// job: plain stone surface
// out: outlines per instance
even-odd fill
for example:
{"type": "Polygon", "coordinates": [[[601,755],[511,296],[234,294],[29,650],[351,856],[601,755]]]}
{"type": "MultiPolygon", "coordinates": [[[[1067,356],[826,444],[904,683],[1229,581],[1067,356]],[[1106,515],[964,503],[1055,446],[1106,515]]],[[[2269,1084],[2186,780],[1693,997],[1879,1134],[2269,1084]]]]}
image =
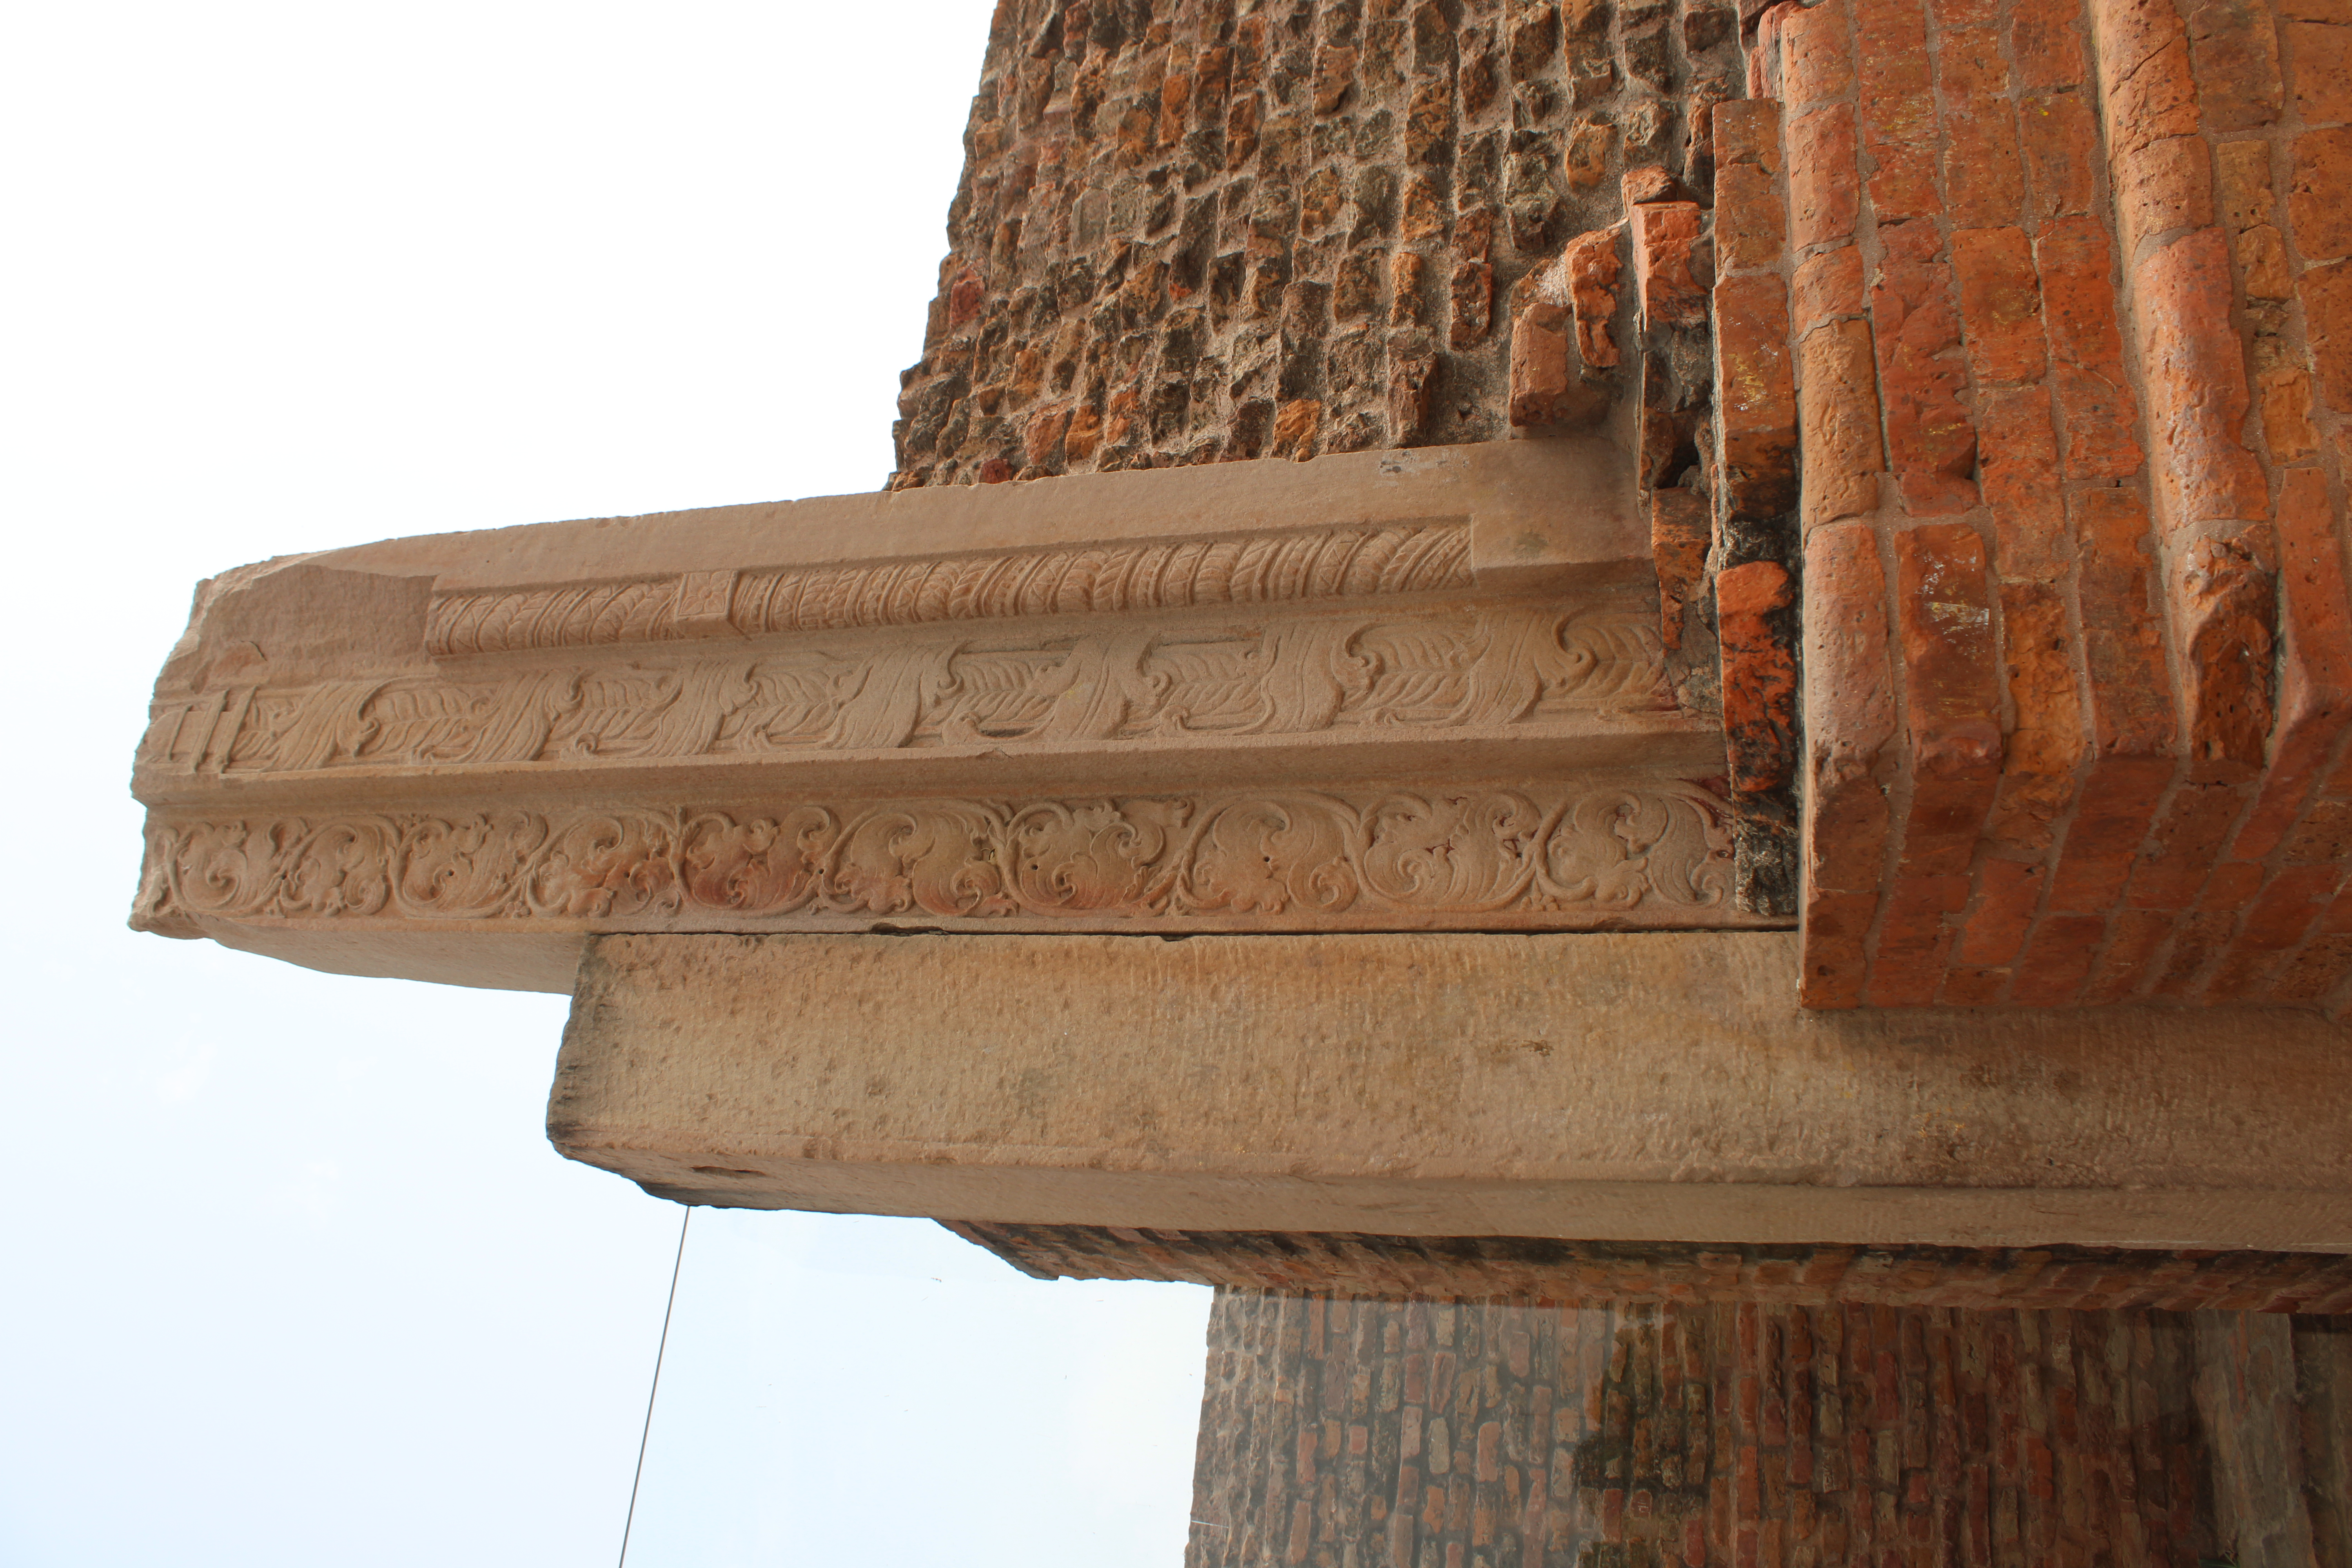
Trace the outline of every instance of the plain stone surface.
{"type": "Polygon", "coordinates": [[[1027,1222],[1223,1229],[1998,1246],[2051,1243],[2352,1251],[2352,1057],[2341,1030],[2305,1013],[2248,1013],[2229,1021],[2169,1012],[1807,1014],[1796,1007],[1794,935],[1715,933],[1201,936],[1179,942],[1105,936],[619,936],[596,939],[583,966],[550,1107],[551,1137],[563,1152],[691,1202],[1027,1222]]]}

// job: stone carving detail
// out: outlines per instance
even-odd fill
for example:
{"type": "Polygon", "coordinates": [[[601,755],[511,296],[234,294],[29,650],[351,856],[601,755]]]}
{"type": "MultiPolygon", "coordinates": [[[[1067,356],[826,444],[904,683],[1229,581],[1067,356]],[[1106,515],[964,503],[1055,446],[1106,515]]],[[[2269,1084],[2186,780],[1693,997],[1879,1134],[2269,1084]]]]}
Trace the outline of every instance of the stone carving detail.
{"type": "Polygon", "coordinates": [[[134,923],[144,929],[189,930],[189,916],[237,919],[552,921],[653,930],[677,919],[761,929],[856,929],[885,917],[1045,922],[1079,919],[1295,928],[1469,916],[1519,925],[1679,924],[1702,910],[1727,910],[1730,850],[1720,801],[1694,785],[1647,781],[1631,787],[1239,795],[1013,802],[953,799],[781,805],[766,813],[630,808],[454,816],[376,814],[152,826],[134,923]]]}
{"type": "Polygon", "coordinates": [[[931,638],[865,656],[802,647],[754,658],[516,672],[481,679],[406,676],[198,699],[233,727],[216,735],[174,703],[157,709],[141,763],[250,773],[363,765],[490,764],[570,759],[627,761],[803,751],[1313,732],[1354,728],[1436,729],[1533,723],[1580,710],[1666,708],[1655,619],[1643,613],[1515,606],[1377,620],[1324,615],[1249,627],[1123,626],[1100,632],[1043,637],[931,638]]]}
{"type": "Polygon", "coordinates": [[[1468,527],[1458,521],[1165,544],[1086,547],[877,565],[744,571],[706,616],[700,601],[709,585],[677,577],[545,588],[498,590],[436,596],[428,620],[426,648],[440,657],[672,639],[702,628],[751,635],[1052,615],[1091,614],[1366,596],[1471,587],[1468,527]]]}

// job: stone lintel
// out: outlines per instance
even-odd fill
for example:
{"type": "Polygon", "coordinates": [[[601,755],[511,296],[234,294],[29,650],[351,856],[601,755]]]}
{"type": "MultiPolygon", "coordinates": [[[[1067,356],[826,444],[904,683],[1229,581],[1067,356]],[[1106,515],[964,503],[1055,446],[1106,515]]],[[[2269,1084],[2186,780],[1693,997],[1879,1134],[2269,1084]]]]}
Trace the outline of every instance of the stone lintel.
{"type": "Polygon", "coordinates": [[[1795,1003],[1796,938],[1773,932],[1196,937],[604,937],[584,963],[551,1103],[550,1131],[560,1151],[684,1201],[1044,1225],[1217,1231],[1992,1247],[2049,1245],[2352,1253],[2352,1056],[2341,1029],[2301,1012],[2249,1013],[2225,1032],[2179,1012],[1806,1014],[1795,1003]]]}

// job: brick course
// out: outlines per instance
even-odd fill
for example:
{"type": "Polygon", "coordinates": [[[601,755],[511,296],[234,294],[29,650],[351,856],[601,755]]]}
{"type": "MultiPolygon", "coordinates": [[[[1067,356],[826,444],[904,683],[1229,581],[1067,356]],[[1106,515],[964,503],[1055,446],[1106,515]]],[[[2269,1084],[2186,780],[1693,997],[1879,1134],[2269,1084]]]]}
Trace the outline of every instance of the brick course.
{"type": "MultiPolygon", "coordinates": [[[[2352,293],[2331,270],[2352,246],[2352,138],[2340,5],[2259,0],[1851,0],[1850,70],[1832,63],[1849,0],[1827,0],[1777,30],[1786,107],[1789,38],[1804,39],[1803,79],[1826,100],[1850,83],[1860,145],[1876,163],[1855,216],[1795,271],[1806,528],[1868,526],[1883,554],[1898,728],[1870,766],[1892,827],[1883,881],[1863,886],[1848,825],[1863,819],[1852,778],[1812,766],[1808,851],[1806,1000],[1811,1005],[2095,1005],[2123,1001],[2349,1003],[2334,862],[2285,848],[2298,821],[2339,811],[2345,724],[2342,405],[2352,403],[2352,293]],[[1876,387],[1811,342],[1833,323],[1872,352],[1876,387]],[[1842,482],[1869,463],[1876,422],[1891,485],[1842,482]]],[[[1807,728],[1834,738],[1878,722],[1852,679],[1808,684],[1807,728]]],[[[1785,143],[1790,185],[1847,182],[1843,146],[1785,143]]],[[[1856,607],[1807,582],[1807,646],[1843,634],[1856,607]]]]}
{"type": "Polygon", "coordinates": [[[1221,1290],[1212,1310],[1187,1563],[1194,1568],[1616,1565],[2171,1563],[2341,1561],[2344,1460],[2340,1423],[2352,1324],[2343,1320],[2140,1313],[1742,1305],[1588,1307],[1469,1300],[1399,1304],[1314,1295],[1221,1290]]]}

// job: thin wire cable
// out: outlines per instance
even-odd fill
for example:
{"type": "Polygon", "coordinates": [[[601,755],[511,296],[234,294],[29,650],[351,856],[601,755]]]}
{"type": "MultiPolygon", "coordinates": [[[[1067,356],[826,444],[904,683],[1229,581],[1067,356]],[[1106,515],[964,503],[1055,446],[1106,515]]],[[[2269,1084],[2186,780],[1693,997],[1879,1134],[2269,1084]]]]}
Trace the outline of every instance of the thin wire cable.
{"type": "Polygon", "coordinates": [[[620,1552],[618,1568],[625,1568],[628,1545],[649,1436],[651,1424],[683,1257],[693,1205],[685,1205],[676,1255],[645,1419],[620,1552]]]}

